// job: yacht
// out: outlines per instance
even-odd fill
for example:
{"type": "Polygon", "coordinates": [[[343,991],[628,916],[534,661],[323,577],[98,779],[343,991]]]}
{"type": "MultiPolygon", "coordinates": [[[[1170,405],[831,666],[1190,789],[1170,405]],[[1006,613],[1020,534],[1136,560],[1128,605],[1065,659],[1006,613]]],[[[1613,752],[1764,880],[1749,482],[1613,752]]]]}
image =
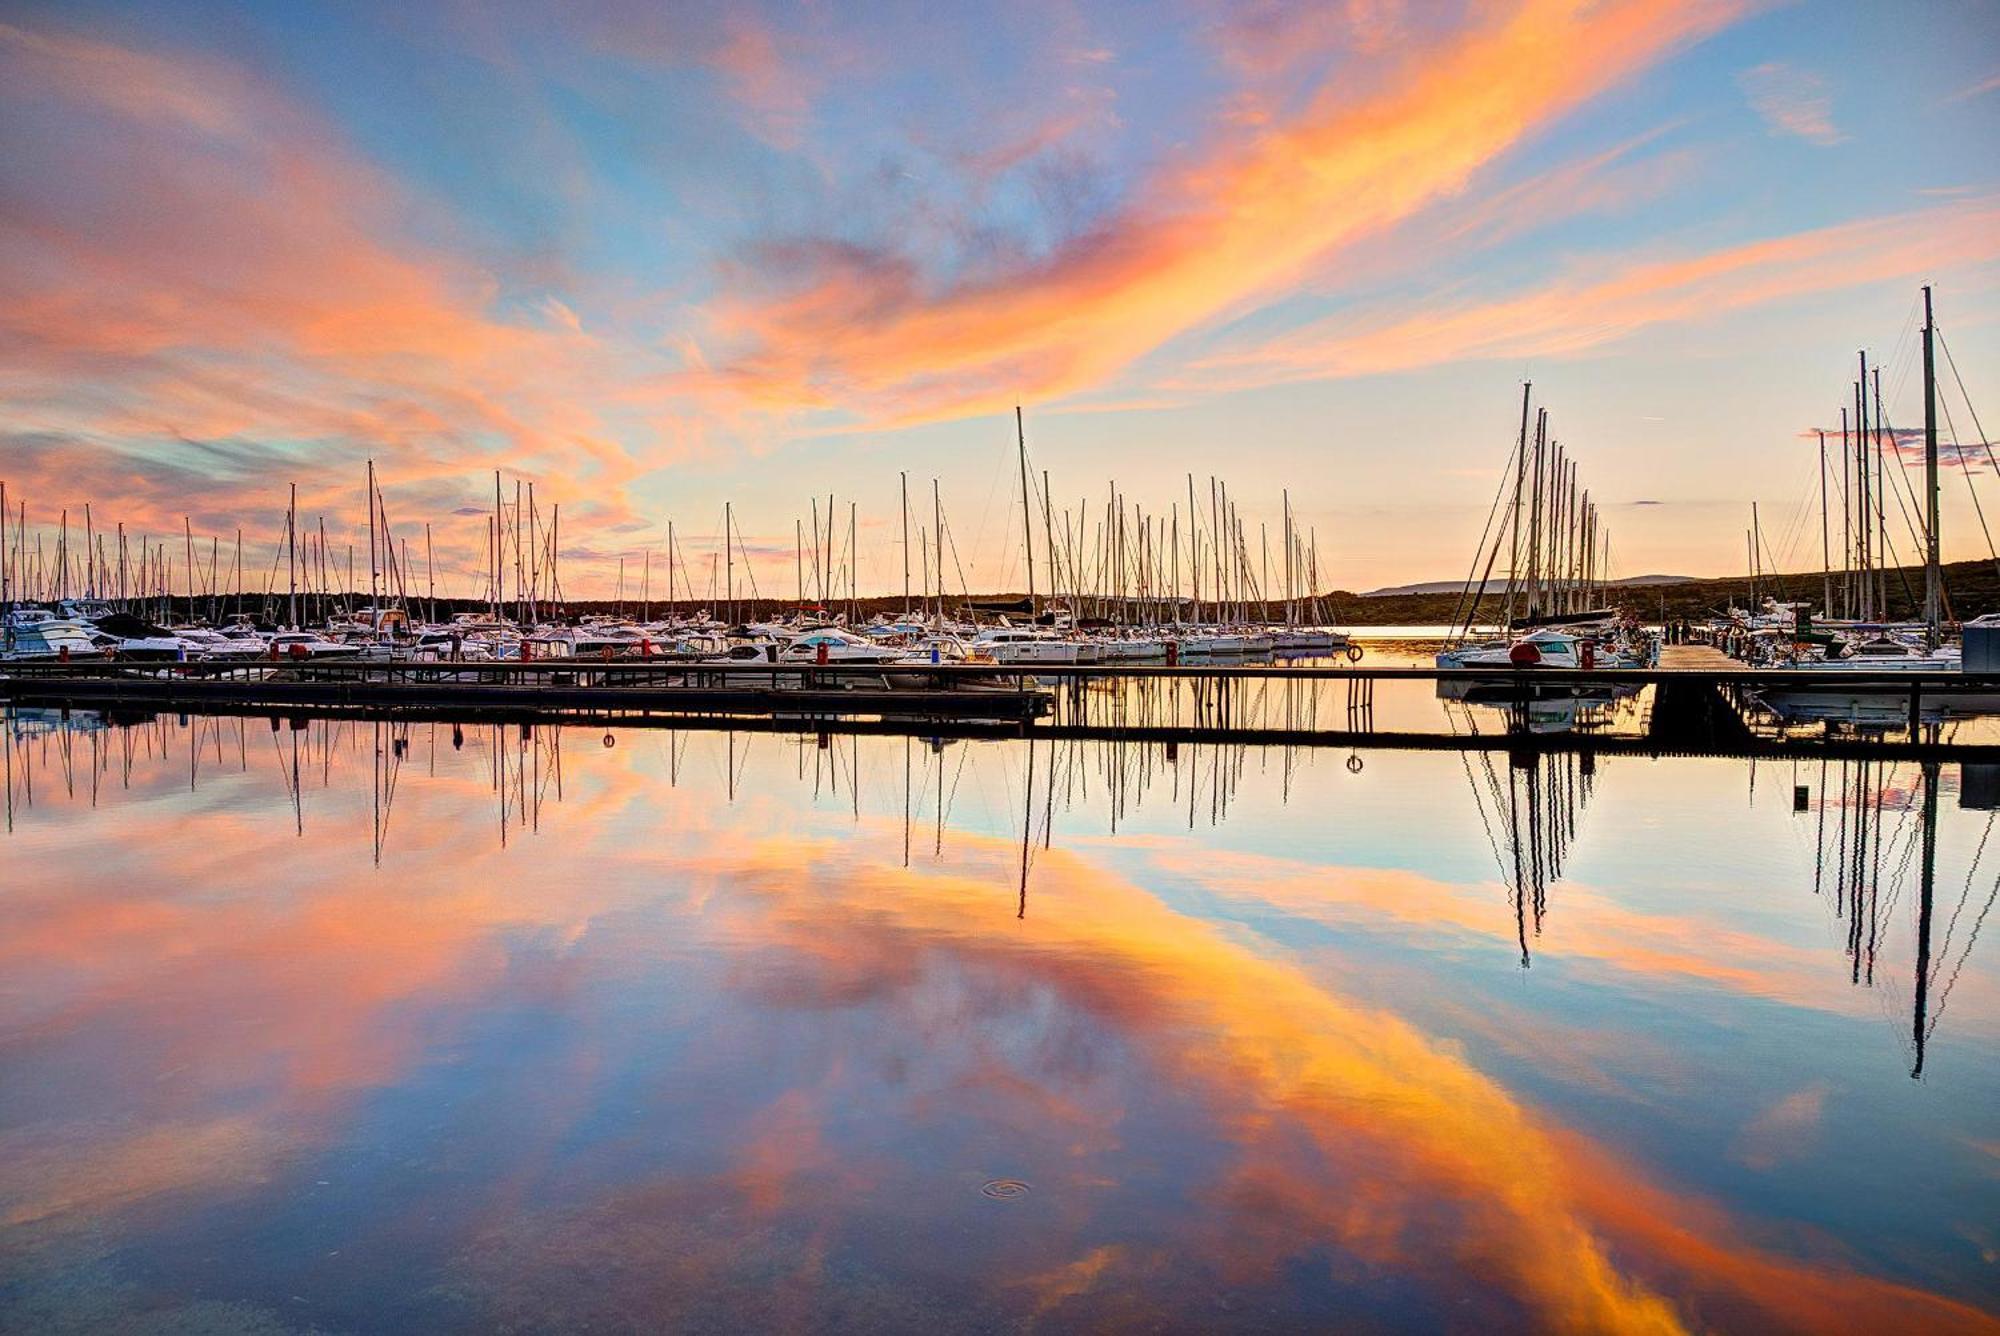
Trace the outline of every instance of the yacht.
{"type": "Polygon", "coordinates": [[[127,614],[107,613],[96,618],[92,624],[95,640],[109,653],[122,660],[147,661],[184,661],[199,657],[199,647],[179,634],[151,624],[141,618],[127,614]]]}
{"type": "Polygon", "coordinates": [[[993,627],[979,632],[968,646],[975,656],[1003,664],[1076,664],[1083,661],[1078,642],[1055,639],[1029,629],[1016,627],[993,627]]]}
{"type": "Polygon", "coordinates": [[[113,615],[115,610],[112,604],[103,600],[88,597],[76,599],[65,599],[58,604],[56,611],[59,619],[87,623],[95,623],[113,615]]]}
{"type": "Polygon", "coordinates": [[[1437,666],[1446,668],[1565,669],[1630,666],[1626,658],[1612,649],[1599,647],[1595,639],[1563,628],[1543,627],[1507,642],[1486,642],[1441,652],[1435,657],[1437,666]]]}
{"type": "Polygon", "coordinates": [[[313,631],[280,631],[269,638],[266,652],[273,658],[307,659],[352,658],[358,657],[361,647],[327,639],[313,631]]]}
{"type": "Polygon", "coordinates": [[[652,639],[638,628],[615,622],[599,621],[574,627],[545,629],[523,639],[522,644],[532,658],[616,658],[637,656],[657,648],[652,639]]]}
{"type": "Polygon", "coordinates": [[[205,628],[181,628],[174,633],[189,646],[190,657],[206,661],[249,661],[267,657],[268,651],[261,639],[228,635],[216,630],[205,628]]]}
{"type": "Polygon", "coordinates": [[[0,625],[0,659],[15,662],[45,662],[99,659],[104,652],[91,638],[83,623],[61,618],[47,609],[25,608],[11,611],[0,625]]]}
{"type": "Polygon", "coordinates": [[[1959,646],[1944,646],[1934,651],[1928,651],[1897,638],[1884,635],[1848,644],[1838,656],[1830,655],[1822,661],[1812,665],[1815,670],[1860,671],[1959,671],[1963,662],[1959,646]]]}
{"type": "MultiPolygon", "coordinates": [[[[885,673],[885,679],[890,686],[919,688],[938,685],[937,675],[921,671],[928,667],[967,663],[973,658],[965,642],[943,631],[919,635],[901,647],[895,665],[912,671],[885,673]]],[[[993,680],[983,678],[955,679],[950,685],[964,689],[993,686],[993,680]]]]}
{"type": "Polygon", "coordinates": [[[956,636],[946,633],[924,633],[902,646],[900,663],[935,664],[965,663],[974,657],[968,646],[956,636]]]}
{"type": "Polygon", "coordinates": [[[778,654],[779,661],[789,663],[812,663],[878,665],[896,662],[904,658],[905,651],[896,647],[874,643],[863,637],[839,628],[820,627],[792,639],[778,654]]]}

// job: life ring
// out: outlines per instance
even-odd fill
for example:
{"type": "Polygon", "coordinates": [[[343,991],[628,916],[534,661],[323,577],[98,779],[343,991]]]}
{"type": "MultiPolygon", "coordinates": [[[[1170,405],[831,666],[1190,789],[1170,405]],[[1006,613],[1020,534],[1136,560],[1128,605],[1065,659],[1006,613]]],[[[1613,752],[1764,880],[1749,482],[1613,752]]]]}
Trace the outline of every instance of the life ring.
{"type": "Polygon", "coordinates": [[[602,746],[607,749],[615,747],[616,743],[615,737],[612,732],[607,731],[602,740],[602,746]]]}
{"type": "Polygon", "coordinates": [[[1358,753],[1349,755],[1345,763],[1348,773],[1355,774],[1361,773],[1365,764],[1362,757],[1358,753]]]}
{"type": "Polygon", "coordinates": [[[1346,656],[1349,662],[1359,662],[1364,654],[1362,647],[1357,644],[1349,644],[1346,651],[1346,656]]]}

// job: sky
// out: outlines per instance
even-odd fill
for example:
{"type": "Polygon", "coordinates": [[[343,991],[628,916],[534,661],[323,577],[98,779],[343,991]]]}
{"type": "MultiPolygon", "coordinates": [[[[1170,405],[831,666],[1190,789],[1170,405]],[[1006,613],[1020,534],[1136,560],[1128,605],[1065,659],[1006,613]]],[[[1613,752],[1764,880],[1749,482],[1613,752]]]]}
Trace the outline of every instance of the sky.
{"type": "MultiPolygon", "coordinates": [[[[2000,4],[1760,4],[1739,0],[913,5],[0,3],[0,477],[38,530],[89,504],[99,530],[244,538],[246,568],[265,572],[295,482],[303,527],[366,550],[365,465],[375,461],[391,531],[418,551],[431,525],[439,593],[480,595],[494,472],[532,484],[543,519],[560,503],[563,583],[575,597],[663,581],[670,519],[687,579],[704,588],[727,501],[763,593],[793,592],[795,524],[834,495],[842,532],[854,505],[862,593],[902,588],[902,477],[927,545],[933,478],[951,537],[950,587],[1020,589],[1024,575],[1015,405],[1052,514],[1101,516],[1111,489],[1163,520],[1216,477],[1277,555],[1284,503],[1315,541],[1321,586],[1354,590],[1464,575],[1506,465],[1527,380],[1611,529],[1613,573],[1735,574],[1755,500],[1770,564],[1819,567],[1818,428],[1837,428],[1860,351],[1880,366],[1890,422],[1921,425],[1918,288],[1934,284],[1950,442],[1979,442],[1972,412],[1994,406],[2000,242],[2000,4]]],[[[1988,554],[1974,500],[2000,524],[2000,474],[1980,448],[1944,479],[1944,556],[1988,554]]]]}

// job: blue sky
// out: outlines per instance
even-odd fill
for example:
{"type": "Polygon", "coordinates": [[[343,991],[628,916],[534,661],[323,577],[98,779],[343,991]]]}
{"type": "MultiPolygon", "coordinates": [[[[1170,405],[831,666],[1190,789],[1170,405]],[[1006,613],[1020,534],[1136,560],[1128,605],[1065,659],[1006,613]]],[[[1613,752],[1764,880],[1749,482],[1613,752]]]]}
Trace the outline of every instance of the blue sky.
{"type": "MultiPolygon", "coordinates": [[[[1521,380],[1530,379],[1611,525],[1618,570],[1733,571],[1753,498],[1780,565],[1817,566],[1816,449],[1804,432],[1836,422],[1858,348],[1885,361],[1892,420],[1921,419],[1909,312],[1925,281],[1975,409],[1991,390],[2000,11],[1990,4],[1493,3],[1444,8],[1362,0],[1340,7],[1023,5],[993,12],[913,6],[7,6],[0,31],[0,393],[9,419],[0,470],[37,525],[85,502],[139,531],[274,534],[289,481],[336,534],[362,526],[361,462],[376,458],[398,523],[434,522],[454,580],[472,582],[483,521],[468,515],[500,469],[564,504],[575,593],[662,543],[668,518],[699,548],[730,499],[773,584],[788,584],[792,522],[829,491],[860,506],[863,587],[899,585],[898,472],[939,485],[972,584],[1020,582],[1011,405],[1026,406],[1034,469],[1049,471],[1055,510],[1101,504],[1111,484],[1162,517],[1185,496],[1185,474],[1225,476],[1246,517],[1276,525],[1282,488],[1319,538],[1323,583],[1353,589],[1462,572],[1513,438],[1521,380]]],[[[1944,500],[1947,557],[1985,554],[1964,481],[1953,472],[1944,500]]],[[[1956,437],[1979,436],[1952,386],[1956,437]]]]}

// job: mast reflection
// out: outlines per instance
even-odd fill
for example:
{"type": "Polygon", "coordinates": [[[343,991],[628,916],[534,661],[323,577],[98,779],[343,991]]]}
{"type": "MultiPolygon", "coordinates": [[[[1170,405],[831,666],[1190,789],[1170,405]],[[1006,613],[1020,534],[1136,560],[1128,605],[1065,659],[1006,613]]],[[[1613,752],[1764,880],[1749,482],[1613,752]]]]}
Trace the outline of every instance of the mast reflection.
{"type": "MultiPolygon", "coordinates": [[[[767,756],[758,783],[769,783],[771,733],[796,739],[797,781],[862,823],[865,790],[894,779],[864,769],[864,730],[821,725],[808,732],[717,726],[716,770],[687,764],[697,730],[683,727],[602,732],[597,724],[263,716],[127,715],[15,707],[5,712],[5,829],[15,832],[25,811],[51,799],[92,806],[121,791],[171,781],[189,792],[220,782],[279,782],[294,836],[301,839],[367,757],[370,858],[381,867],[400,838],[396,808],[411,766],[438,781],[440,752],[483,751],[495,839],[501,847],[541,832],[546,806],[565,800],[567,757],[578,730],[606,746],[654,745],[664,752],[664,779],[671,789],[697,773],[736,803],[759,749],[767,756]]],[[[1248,781],[1264,775],[1281,806],[1291,805],[1299,773],[1319,765],[1339,783],[1361,782],[1362,750],[1191,740],[1105,739],[1031,733],[1012,747],[977,748],[976,738],[915,735],[901,732],[900,863],[947,859],[947,828],[1006,825],[1018,851],[1008,891],[1015,918],[1028,919],[1039,851],[1052,849],[1059,818],[1084,834],[1159,827],[1162,814],[1189,830],[1227,825],[1248,781]],[[954,815],[975,790],[973,810],[954,815]]],[[[1799,787],[1793,804],[1814,848],[1813,885],[1839,924],[1847,985],[1866,990],[1891,981],[1908,935],[1910,1076],[1922,1079],[1933,1038],[2000,888],[2000,876],[1980,872],[2000,803],[2000,768],[1961,766],[1958,807],[1986,817],[1967,865],[1940,881],[1940,794],[1948,777],[1942,762],[1823,757],[1816,764],[1816,785],[1799,787]]],[[[1512,915],[1513,947],[1520,969],[1531,969],[1557,884],[1566,877],[1604,759],[1586,738],[1546,747],[1505,727],[1491,731],[1475,703],[1451,706],[1454,731],[1474,743],[1455,752],[1512,915]]],[[[1309,729],[1317,716],[1317,692],[1282,683],[1227,704],[1188,692],[1130,693],[1096,704],[1140,722],[1172,721],[1191,702],[1211,711],[1251,709],[1309,729]]],[[[1347,702],[1350,729],[1369,728],[1376,705],[1371,694],[1347,702]]],[[[875,805],[878,815],[897,820],[892,799],[875,805]]],[[[875,766],[894,754],[885,746],[869,749],[875,766]]]]}
{"type": "Polygon", "coordinates": [[[1993,877],[1980,895],[1980,869],[2000,806],[1977,794],[1980,766],[1961,767],[1960,807],[1987,812],[1985,823],[1942,931],[1937,928],[1937,871],[1941,762],[1931,760],[1902,767],[1864,759],[1819,763],[1820,801],[1813,806],[1816,850],[1814,893],[1825,897],[1842,926],[1849,984],[1874,989],[1883,966],[1882,953],[1906,887],[1914,894],[1909,1044],[1912,1080],[1923,1078],[1928,1047],[1972,948],[2000,890],[2000,874],[1993,877]]]}

